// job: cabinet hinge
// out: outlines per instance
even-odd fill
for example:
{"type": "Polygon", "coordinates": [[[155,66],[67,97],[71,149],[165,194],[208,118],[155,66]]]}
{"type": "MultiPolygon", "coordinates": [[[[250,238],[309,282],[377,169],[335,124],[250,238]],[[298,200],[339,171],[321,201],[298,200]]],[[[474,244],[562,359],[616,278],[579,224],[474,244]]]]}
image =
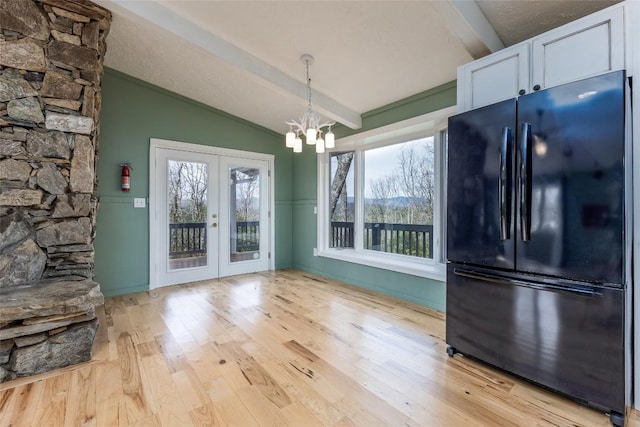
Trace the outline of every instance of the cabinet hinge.
{"type": "Polygon", "coordinates": [[[271,259],[271,252],[269,252],[268,255],[268,259],[271,259]]]}
{"type": "Polygon", "coordinates": [[[271,172],[272,171],[268,170],[268,177],[271,177],[271,172]]]}

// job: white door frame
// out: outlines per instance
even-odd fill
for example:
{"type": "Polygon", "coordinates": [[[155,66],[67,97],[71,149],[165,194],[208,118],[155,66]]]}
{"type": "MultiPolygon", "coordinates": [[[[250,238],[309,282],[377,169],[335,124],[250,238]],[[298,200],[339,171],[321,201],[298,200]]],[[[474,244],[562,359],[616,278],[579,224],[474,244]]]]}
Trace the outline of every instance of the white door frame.
{"type": "MultiPolygon", "coordinates": [[[[270,255],[268,266],[268,270],[274,270],[275,262],[275,219],[273,214],[274,202],[274,155],[195,144],[163,139],[150,138],[149,166],[149,276],[150,280],[149,284],[150,290],[158,287],[157,259],[158,235],[165,230],[159,230],[156,214],[157,196],[156,197],[157,185],[155,179],[157,160],[157,149],[165,149],[240,158],[238,159],[251,159],[267,161],[269,166],[268,193],[269,226],[268,241],[268,251],[270,255]]],[[[220,210],[224,206],[219,206],[220,210]]]]}
{"type": "Polygon", "coordinates": [[[154,178],[155,190],[151,197],[155,197],[153,207],[157,232],[152,234],[156,243],[150,247],[153,252],[155,266],[156,279],[154,283],[157,287],[208,279],[220,276],[219,271],[219,227],[210,227],[212,222],[209,218],[210,214],[217,214],[219,201],[219,156],[193,152],[160,148],[155,148],[154,153],[156,158],[154,178]],[[170,240],[168,230],[169,215],[168,208],[168,170],[170,161],[207,164],[206,182],[207,192],[207,212],[204,220],[206,224],[206,265],[197,265],[183,266],[172,269],[169,254],[170,240]]]}

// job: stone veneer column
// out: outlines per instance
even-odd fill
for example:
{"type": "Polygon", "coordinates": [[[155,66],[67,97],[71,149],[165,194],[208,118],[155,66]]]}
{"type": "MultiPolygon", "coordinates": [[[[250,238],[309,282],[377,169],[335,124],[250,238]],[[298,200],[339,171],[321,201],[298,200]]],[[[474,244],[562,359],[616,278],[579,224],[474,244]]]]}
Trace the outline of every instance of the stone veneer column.
{"type": "Polygon", "coordinates": [[[111,23],[111,12],[86,0],[0,0],[0,381],[44,371],[89,359],[96,327],[94,307],[104,302],[99,287],[93,280],[95,220],[97,201],[95,194],[95,168],[99,135],[100,91],[107,34],[111,23]],[[32,298],[45,306],[40,312],[33,307],[32,298]],[[60,360],[50,360],[51,356],[61,352],[60,360]]]}

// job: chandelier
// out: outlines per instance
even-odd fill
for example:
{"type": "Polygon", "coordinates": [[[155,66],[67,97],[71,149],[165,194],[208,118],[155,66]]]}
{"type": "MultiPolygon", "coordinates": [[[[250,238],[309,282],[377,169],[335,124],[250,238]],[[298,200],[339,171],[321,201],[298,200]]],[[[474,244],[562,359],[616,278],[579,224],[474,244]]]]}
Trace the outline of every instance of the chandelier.
{"type": "Polygon", "coordinates": [[[300,118],[298,122],[296,120],[285,122],[290,127],[286,135],[286,148],[293,148],[293,153],[298,153],[302,152],[302,135],[305,135],[306,145],[315,145],[317,153],[323,153],[326,148],[333,148],[335,145],[335,137],[331,129],[335,122],[321,122],[320,116],[313,111],[311,97],[312,93],[311,91],[310,66],[314,61],[314,57],[309,54],[303,54],[300,59],[305,63],[308,95],[308,103],[307,110],[300,118]],[[323,139],[323,128],[328,127],[323,139]]]}

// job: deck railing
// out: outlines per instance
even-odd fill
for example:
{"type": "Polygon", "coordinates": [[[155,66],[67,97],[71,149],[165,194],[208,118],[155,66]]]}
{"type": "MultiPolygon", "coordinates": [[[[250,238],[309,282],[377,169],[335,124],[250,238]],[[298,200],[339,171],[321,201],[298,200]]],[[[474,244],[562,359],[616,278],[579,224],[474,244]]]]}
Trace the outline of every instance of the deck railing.
{"type": "MultiPolygon", "coordinates": [[[[363,241],[363,248],[385,252],[429,258],[433,258],[433,225],[398,224],[386,223],[365,223],[363,241]]],[[[354,222],[331,222],[330,247],[339,248],[354,248],[354,222]]]]}
{"type": "MultiPolygon", "coordinates": [[[[433,225],[425,225],[380,223],[365,223],[363,244],[365,249],[429,258],[433,258],[433,225]]],[[[206,254],[206,241],[207,223],[175,223],[170,225],[170,256],[174,258],[185,256],[201,256],[206,254]]],[[[244,221],[236,223],[236,252],[246,252],[259,250],[259,240],[260,234],[259,221],[244,221]]],[[[331,222],[330,247],[339,248],[354,248],[354,224],[350,222],[331,222]]]]}
{"type": "Polygon", "coordinates": [[[201,256],[206,254],[206,223],[171,223],[169,226],[169,256],[173,258],[191,256],[201,256]]]}
{"type": "MultiPolygon", "coordinates": [[[[202,256],[206,254],[207,249],[206,245],[207,241],[207,223],[173,223],[169,225],[169,253],[170,257],[175,258],[190,256],[202,256]]],[[[259,250],[259,240],[260,234],[259,221],[243,221],[236,223],[236,252],[247,252],[259,250]]]]}
{"type": "Polygon", "coordinates": [[[260,232],[260,221],[245,221],[236,223],[236,235],[237,239],[236,244],[236,252],[246,252],[257,251],[259,250],[260,232]]]}

